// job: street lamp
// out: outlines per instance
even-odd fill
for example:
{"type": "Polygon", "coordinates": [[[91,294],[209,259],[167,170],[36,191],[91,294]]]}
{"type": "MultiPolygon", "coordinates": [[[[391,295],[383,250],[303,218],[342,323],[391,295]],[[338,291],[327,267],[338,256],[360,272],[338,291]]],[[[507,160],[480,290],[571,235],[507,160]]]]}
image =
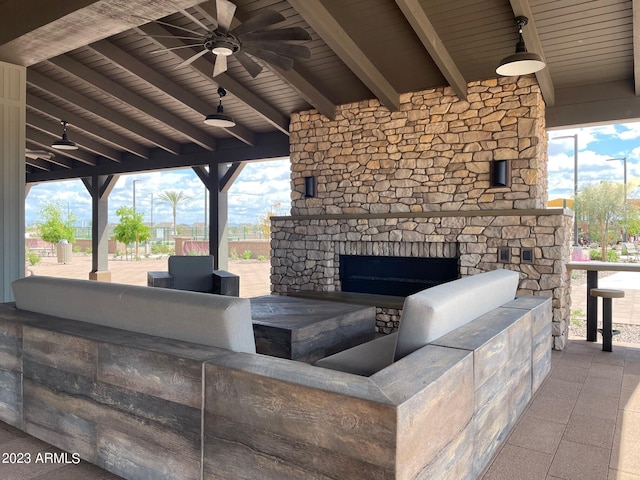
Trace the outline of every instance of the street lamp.
{"type": "Polygon", "coordinates": [[[578,247],[578,227],[577,216],[575,211],[578,189],[578,134],[574,134],[572,135],[567,135],[550,138],[550,140],[556,140],[560,139],[573,138],[574,142],[574,203],[573,207],[574,213],[574,236],[574,247],[578,247]]]}
{"type": "Polygon", "coordinates": [[[133,212],[135,215],[136,211],[136,182],[140,181],[138,179],[134,179],[132,183],[133,193],[133,212]]]}
{"type": "Polygon", "coordinates": [[[623,175],[624,201],[624,217],[625,225],[623,235],[623,242],[626,242],[628,237],[627,230],[627,157],[606,159],[606,161],[623,161],[624,177],[623,175]]]}

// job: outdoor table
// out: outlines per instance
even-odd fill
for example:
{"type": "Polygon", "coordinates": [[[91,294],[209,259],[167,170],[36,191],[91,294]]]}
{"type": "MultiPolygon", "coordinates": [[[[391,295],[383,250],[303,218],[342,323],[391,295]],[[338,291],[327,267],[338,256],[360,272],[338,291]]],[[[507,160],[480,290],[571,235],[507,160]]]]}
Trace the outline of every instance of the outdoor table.
{"type": "Polygon", "coordinates": [[[587,327],[586,340],[593,342],[597,341],[597,297],[593,297],[589,293],[592,289],[598,287],[598,272],[602,271],[631,272],[640,272],[640,264],[634,263],[608,262],[596,261],[574,261],[566,263],[568,271],[575,270],[586,270],[587,274],[587,327]]]}

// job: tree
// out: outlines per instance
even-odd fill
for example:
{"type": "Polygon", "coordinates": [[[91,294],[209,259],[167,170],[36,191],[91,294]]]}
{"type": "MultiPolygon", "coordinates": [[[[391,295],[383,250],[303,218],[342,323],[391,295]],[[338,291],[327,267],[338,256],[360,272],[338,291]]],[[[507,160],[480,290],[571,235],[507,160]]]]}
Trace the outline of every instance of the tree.
{"type": "MultiPolygon", "coordinates": [[[[122,207],[115,211],[120,220],[114,229],[114,236],[116,240],[128,245],[135,242],[136,250],[135,255],[138,259],[138,242],[149,239],[151,235],[150,228],[143,223],[143,213],[134,212],[133,207],[122,207]]],[[[127,254],[127,250],[125,247],[125,258],[128,258],[127,254]]]]}
{"type": "Polygon", "coordinates": [[[600,184],[589,186],[581,190],[576,197],[576,216],[586,222],[591,238],[598,239],[601,245],[601,254],[604,262],[607,258],[607,245],[620,239],[620,232],[623,228],[623,221],[625,213],[624,185],[610,182],[601,182],[600,184]]]}
{"type": "Polygon", "coordinates": [[[38,224],[40,235],[43,241],[53,244],[57,244],[60,240],[65,239],[71,243],[75,243],[74,226],[76,219],[74,214],[68,212],[66,218],[63,218],[63,207],[59,202],[51,201],[43,206],[40,212],[40,221],[38,224]]]}
{"type": "Polygon", "coordinates": [[[163,191],[158,197],[160,202],[169,204],[172,206],[173,220],[173,234],[175,235],[177,232],[177,209],[179,204],[187,201],[192,198],[187,196],[181,191],[163,191]]]}
{"type": "Polygon", "coordinates": [[[270,237],[271,221],[271,217],[278,215],[278,210],[281,206],[281,202],[275,201],[271,207],[264,215],[259,218],[258,223],[259,228],[262,233],[264,238],[269,239],[270,237]]]}

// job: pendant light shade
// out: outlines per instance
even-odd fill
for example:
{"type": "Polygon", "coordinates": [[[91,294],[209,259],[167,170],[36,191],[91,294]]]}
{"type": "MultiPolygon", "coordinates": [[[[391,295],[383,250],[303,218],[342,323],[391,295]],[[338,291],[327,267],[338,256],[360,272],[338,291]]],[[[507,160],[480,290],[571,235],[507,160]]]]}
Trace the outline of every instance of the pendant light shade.
{"type": "Polygon", "coordinates": [[[64,121],[60,121],[63,126],[63,132],[60,140],[55,141],[51,146],[53,148],[59,150],[75,150],[79,147],[72,141],[68,140],[67,133],[67,128],[68,122],[64,121]]]}
{"type": "Polygon", "coordinates": [[[226,91],[223,87],[219,87],[217,92],[220,98],[220,102],[215,113],[207,115],[204,121],[205,124],[216,127],[225,128],[230,128],[235,126],[236,124],[232,117],[228,115],[224,114],[222,103],[222,97],[226,96],[226,91]]]}
{"type": "Polygon", "coordinates": [[[496,73],[503,76],[517,76],[531,74],[539,71],[545,68],[546,64],[540,55],[528,52],[526,48],[522,34],[522,27],[528,23],[527,17],[520,16],[515,18],[519,31],[519,40],[516,46],[516,53],[508,56],[502,60],[496,69],[496,73]]]}

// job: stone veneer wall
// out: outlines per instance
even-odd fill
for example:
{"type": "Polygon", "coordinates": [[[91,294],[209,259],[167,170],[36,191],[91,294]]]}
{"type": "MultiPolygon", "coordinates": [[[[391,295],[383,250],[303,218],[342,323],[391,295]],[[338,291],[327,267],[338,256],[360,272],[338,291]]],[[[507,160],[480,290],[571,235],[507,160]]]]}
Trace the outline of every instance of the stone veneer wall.
{"type": "MultiPolygon", "coordinates": [[[[460,274],[468,275],[498,267],[511,268],[521,272],[520,292],[553,297],[554,311],[554,347],[561,349],[565,342],[569,312],[569,282],[564,264],[570,259],[571,213],[552,214],[544,210],[547,198],[547,158],[544,102],[534,76],[493,79],[468,84],[468,100],[459,100],[449,87],[402,94],[398,111],[391,112],[375,99],[339,106],[332,121],[314,110],[293,114],[291,120],[291,148],[292,216],[272,220],[272,289],[275,294],[304,289],[327,291],[338,289],[338,252],[343,242],[355,242],[356,247],[367,254],[384,255],[385,248],[404,252],[401,256],[425,255],[416,252],[422,248],[439,248],[438,244],[455,243],[461,258],[460,274]],[[509,160],[512,178],[511,187],[493,189],[489,183],[492,160],[509,160]],[[512,257],[510,264],[497,264],[498,246],[510,246],[512,257]],[[524,247],[535,248],[535,261],[532,265],[520,263],[520,249],[524,247]],[[305,177],[314,176],[317,186],[315,197],[304,197],[305,177]]],[[[396,312],[383,320],[379,315],[379,330],[386,331],[398,324],[396,312]]]]}

